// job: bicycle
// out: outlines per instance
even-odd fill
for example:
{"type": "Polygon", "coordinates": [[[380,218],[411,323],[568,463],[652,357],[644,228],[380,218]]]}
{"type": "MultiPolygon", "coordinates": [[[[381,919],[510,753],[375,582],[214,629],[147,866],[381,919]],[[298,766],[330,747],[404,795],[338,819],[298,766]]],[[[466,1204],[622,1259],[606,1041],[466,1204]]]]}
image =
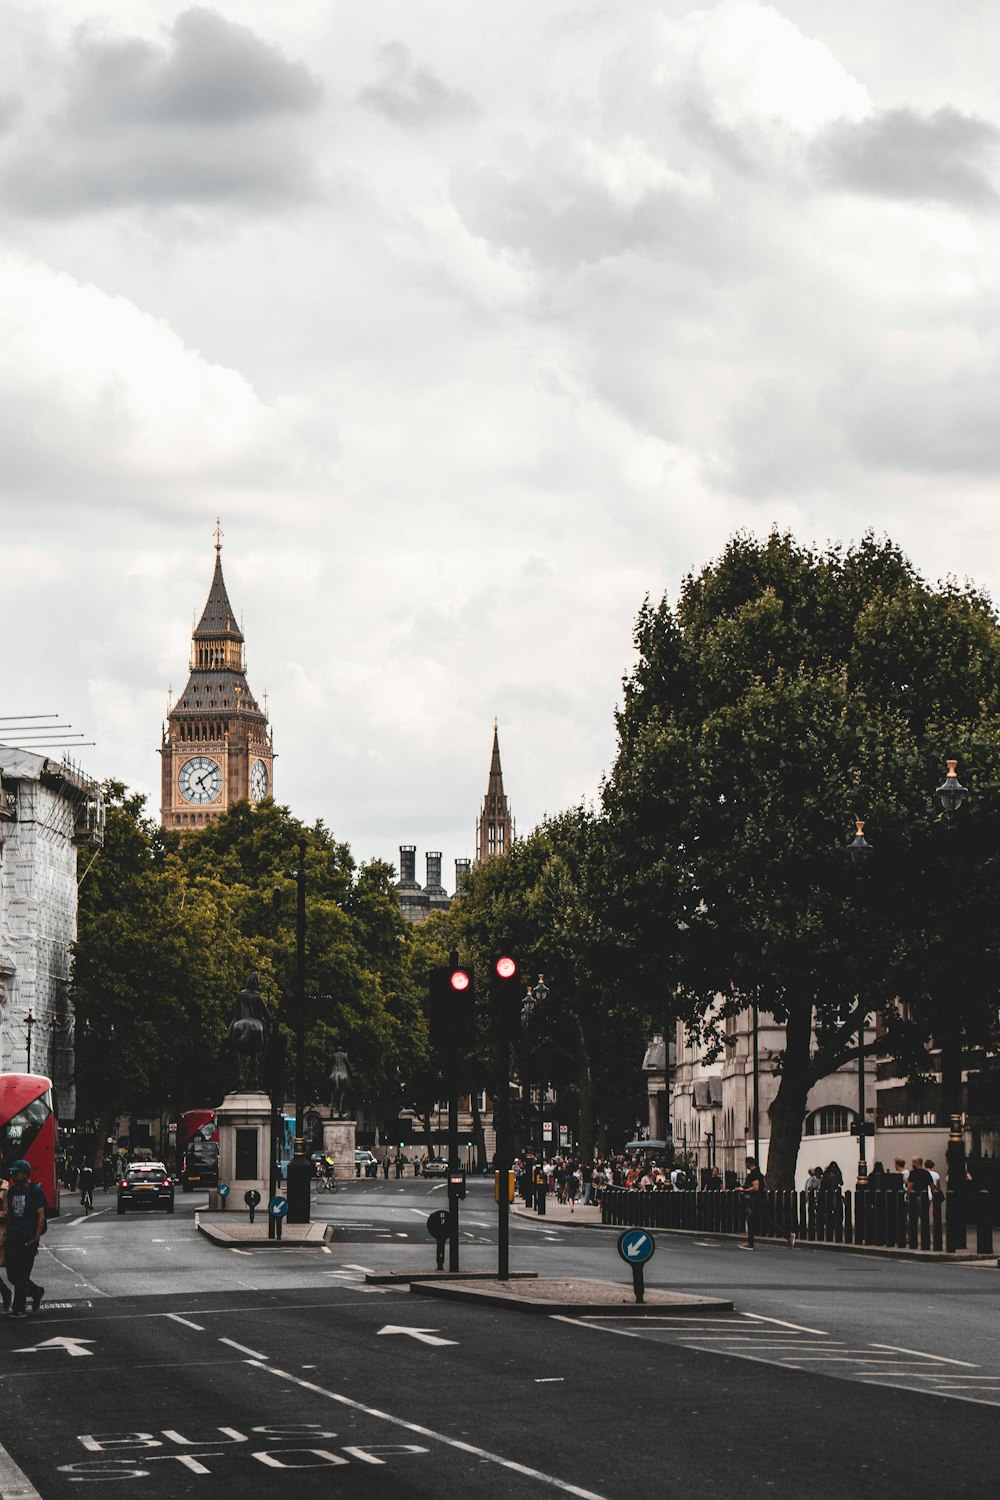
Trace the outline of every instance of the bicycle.
{"type": "Polygon", "coordinates": [[[334,1174],[319,1174],[315,1180],[316,1190],[317,1194],[325,1192],[335,1193],[337,1190],[337,1182],[334,1174]]]}
{"type": "Polygon", "coordinates": [[[81,1195],[81,1206],[86,1213],[92,1211],[94,1206],[93,1201],[93,1193],[92,1188],[85,1188],[81,1195]]]}

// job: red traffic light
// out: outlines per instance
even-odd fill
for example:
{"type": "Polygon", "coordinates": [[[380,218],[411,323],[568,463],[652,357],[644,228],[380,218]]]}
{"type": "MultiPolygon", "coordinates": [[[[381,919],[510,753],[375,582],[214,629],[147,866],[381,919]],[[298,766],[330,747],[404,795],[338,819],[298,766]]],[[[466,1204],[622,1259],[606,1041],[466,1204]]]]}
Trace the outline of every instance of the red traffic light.
{"type": "Polygon", "coordinates": [[[466,992],[471,986],[472,981],[469,972],[463,969],[455,969],[449,975],[449,983],[452,990],[458,992],[466,992]]]}
{"type": "Polygon", "coordinates": [[[515,960],[508,956],[502,956],[496,959],[494,967],[498,977],[503,980],[510,980],[516,977],[517,973],[517,964],[515,960]]]}

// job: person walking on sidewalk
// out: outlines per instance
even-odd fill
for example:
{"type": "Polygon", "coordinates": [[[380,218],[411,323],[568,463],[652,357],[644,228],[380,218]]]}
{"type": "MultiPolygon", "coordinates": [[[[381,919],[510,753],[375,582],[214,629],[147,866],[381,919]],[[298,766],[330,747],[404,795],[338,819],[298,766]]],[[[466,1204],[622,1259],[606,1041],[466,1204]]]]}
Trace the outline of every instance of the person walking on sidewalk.
{"type": "Polygon", "coordinates": [[[44,1231],[47,1203],[42,1189],[30,1180],[31,1166],[25,1159],[18,1159],[10,1167],[12,1182],[8,1192],[8,1209],[5,1272],[13,1292],[11,1316],[17,1319],[26,1316],[26,1300],[30,1295],[33,1311],[39,1310],[45,1290],[30,1279],[41,1236],[44,1231]]]}
{"type": "Polygon", "coordinates": [[[760,1171],[755,1156],[746,1156],[746,1173],[741,1189],[744,1195],[744,1213],[746,1225],[746,1239],[740,1243],[739,1248],[749,1250],[754,1249],[755,1231],[761,1223],[766,1187],[764,1178],[760,1171]]]}
{"type": "MultiPolygon", "coordinates": [[[[10,1184],[0,1171],[0,1266],[4,1265],[5,1257],[8,1209],[8,1192],[10,1184]]],[[[11,1293],[5,1282],[0,1281],[0,1298],[5,1312],[9,1312],[11,1308],[11,1293]]]]}

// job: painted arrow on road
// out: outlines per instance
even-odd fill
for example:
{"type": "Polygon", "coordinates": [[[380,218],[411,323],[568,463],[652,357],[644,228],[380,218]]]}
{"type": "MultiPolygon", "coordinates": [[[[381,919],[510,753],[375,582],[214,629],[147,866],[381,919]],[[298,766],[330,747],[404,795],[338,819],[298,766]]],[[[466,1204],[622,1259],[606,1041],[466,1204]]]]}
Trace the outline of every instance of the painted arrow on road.
{"type": "Polygon", "coordinates": [[[63,1349],[72,1357],[87,1357],[92,1355],[93,1351],[82,1346],[96,1342],[89,1339],[56,1337],[34,1346],[30,1346],[12,1351],[22,1353],[37,1352],[48,1349],[63,1349]]]}
{"type": "Polygon", "coordinates": [[[434,1330],[392,1325],[388,1325],[377,1331],[379,1335],[392,1334],[406,1335],[430,1345],[439,1346],[456,1344],[456,1341],[436,1336],[434,1330]]]}

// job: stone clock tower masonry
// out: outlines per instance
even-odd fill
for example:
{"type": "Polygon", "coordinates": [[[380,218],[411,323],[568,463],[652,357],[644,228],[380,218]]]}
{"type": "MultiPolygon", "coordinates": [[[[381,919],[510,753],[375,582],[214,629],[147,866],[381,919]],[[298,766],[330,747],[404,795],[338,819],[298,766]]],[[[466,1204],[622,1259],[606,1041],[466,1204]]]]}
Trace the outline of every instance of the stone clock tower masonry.
{"type": "Polygon", "coordinates": [[[164,828],[187,831],[218,819],[237,801],[248,798],[255,805],[272,795],[273,744],[267,718],[254,698],[247,683],[244,639],[228,598],[221,566],[221,532],[217,525],[215,569],[208,600],[193,634],[188,684],[169,713],[162,736],[161,822],[164,828]]]}

